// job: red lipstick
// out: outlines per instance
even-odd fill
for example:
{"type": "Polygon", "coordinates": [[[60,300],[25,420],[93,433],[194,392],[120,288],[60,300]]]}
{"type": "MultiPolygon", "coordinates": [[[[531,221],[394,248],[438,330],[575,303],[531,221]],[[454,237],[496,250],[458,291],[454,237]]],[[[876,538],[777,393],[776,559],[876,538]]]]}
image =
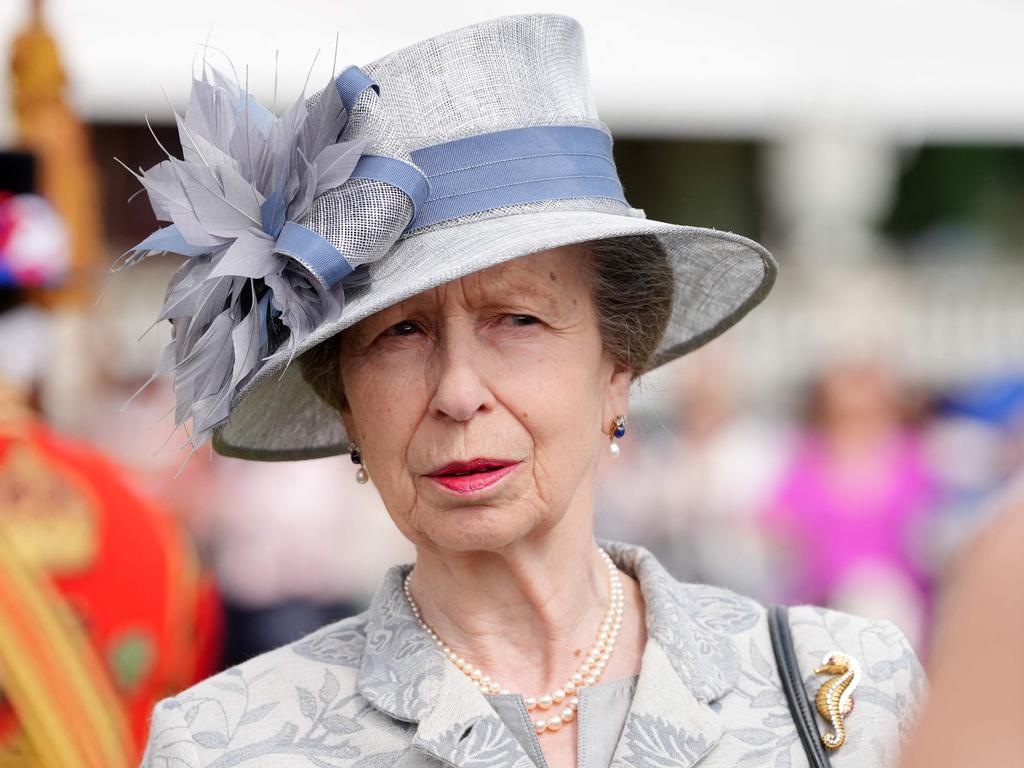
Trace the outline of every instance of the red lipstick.
{"type": "Polygon", "coordinates": [[[478,458],[463,462],[452,462],[426,476],[449,491],[460,494],[471,494],[491,486],[513,471],[520,462],[499,459],[478,458]]]}

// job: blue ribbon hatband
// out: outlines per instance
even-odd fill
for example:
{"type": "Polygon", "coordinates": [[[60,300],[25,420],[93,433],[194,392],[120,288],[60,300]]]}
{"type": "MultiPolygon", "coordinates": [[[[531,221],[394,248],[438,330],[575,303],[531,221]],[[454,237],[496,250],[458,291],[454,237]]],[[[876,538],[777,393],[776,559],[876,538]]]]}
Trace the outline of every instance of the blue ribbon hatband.
{"type": "Polygon", "coordinates": [[[600,129],[578,126],[534,126],[476,135],[412,151],[412,160],[424,171],[430,186],[430,197],[422,204],[407,231],[504,206],[569,198],[609,198],[627,204],[612,156],[612,139],[600,129]]]}

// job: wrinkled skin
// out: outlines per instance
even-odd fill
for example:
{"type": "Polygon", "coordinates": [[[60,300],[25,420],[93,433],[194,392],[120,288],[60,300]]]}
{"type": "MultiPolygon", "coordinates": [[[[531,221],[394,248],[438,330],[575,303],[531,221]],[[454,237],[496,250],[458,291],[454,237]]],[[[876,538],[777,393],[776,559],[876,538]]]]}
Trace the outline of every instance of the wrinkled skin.
{"type": "Polygon", "coordinates": [[[416,546],[455,553],[498,549],[547,533],[569,516],[589,534],[594,463],[607,444],[609,425],[616,414],[626,413],[630,372],[616,365],[602,345],[594,307],[586,281],[584,253],[575,245],[525,256],[434,288],[371,316],[345,332],[342,342],[341,374],[348,403],[343,415],[348,432],[360,447],[363,461],[396,524],[416,546]],[[476,457],[508,459],[522,463],[492,490],[468,499],[457,498],[424,476],[447,463],[476,457]]]}

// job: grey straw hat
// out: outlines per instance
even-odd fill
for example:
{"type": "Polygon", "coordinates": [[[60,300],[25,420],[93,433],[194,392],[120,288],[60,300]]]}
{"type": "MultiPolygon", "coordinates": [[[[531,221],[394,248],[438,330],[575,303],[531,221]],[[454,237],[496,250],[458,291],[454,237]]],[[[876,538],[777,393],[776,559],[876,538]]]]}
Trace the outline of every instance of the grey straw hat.
{"type": "MultiPolygon", "coordinates": [[[[306,459],[347,452],[348,442],[341,419],[304,379],[294,357],[370,315],[424,290],[527,254],[579,242],[631,235],[657,235],[669,256],[676,282],[673,312],[654,361],[657,366],[702,345],[727,329],[765,297],[778,269],[772,255],[758,243],[732,233],[650,220],[626,202],[611,157],[611,135],[599,120],[589,84],[581,25],[561,15],[525,15],[497,18],[425,40],[360,68],[351,67],[304,105],[307,110],[340,98],[346,117],[340,137],[360,161],[340,186],[325,173],[301,205],[289,204],[285,229],[267,224],[271,194],[261,188],[262,238],[278,237],[267,248],[323,279],[304,295],[337,300],[337,308],[320,311],[315,322],[280,346],[253,330],[254,343],[268,354],[248,357],[237,336],[243,310],[234,310],[228,372],[218,372],[218,384],[193,393],[197,402],[219,398],[217,414],[206,414],[215,450],[224,455],[260,460],[306,459]]],[[[138,251],[171,250],[202,260],[210,257],[174,216],[176,209],[164,216],[189,243],[176,247],[164,241],[139,245],[138,251]]],[[[218,307],[241,301],[258,320],[257,305],[277,319],[288,306],[254,292],[246,306],[246,290],[235,287],[218,307]]],[[[180,347],[161,366],[180,375],[190,353],[180,347]]],[[[271,274],[265,285],[282,287],[271,274]]],[[[192,320],[205,309],[192,305],[192,320]]],[[[303,186],[293,180],[285,190],[303,186]]]]}

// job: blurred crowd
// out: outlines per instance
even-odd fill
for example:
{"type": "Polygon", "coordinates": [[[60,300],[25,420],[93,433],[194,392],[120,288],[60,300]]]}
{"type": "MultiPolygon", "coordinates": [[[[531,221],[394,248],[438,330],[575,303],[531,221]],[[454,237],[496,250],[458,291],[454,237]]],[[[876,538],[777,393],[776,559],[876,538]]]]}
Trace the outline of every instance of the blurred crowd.
{"type": "Polygon", "coordinates": [[[645,432],[608,471],[599,526],[608,536],[627,538],[648,545],[683,578],[719,584],[770,602],[823,604],[862,615],[891,618],[907,633],[921,655],[926,657],[937,605],[962,553],[982,529],[1024,466],[1024,376],[985,381],[949,391],[911,387],[879,361],[851,357],[819,372],[787,409],[764,412],[745,406],[731,394],[728,360],[714,344],[678,372],[676,408],[641,414],[645,432]]]}

